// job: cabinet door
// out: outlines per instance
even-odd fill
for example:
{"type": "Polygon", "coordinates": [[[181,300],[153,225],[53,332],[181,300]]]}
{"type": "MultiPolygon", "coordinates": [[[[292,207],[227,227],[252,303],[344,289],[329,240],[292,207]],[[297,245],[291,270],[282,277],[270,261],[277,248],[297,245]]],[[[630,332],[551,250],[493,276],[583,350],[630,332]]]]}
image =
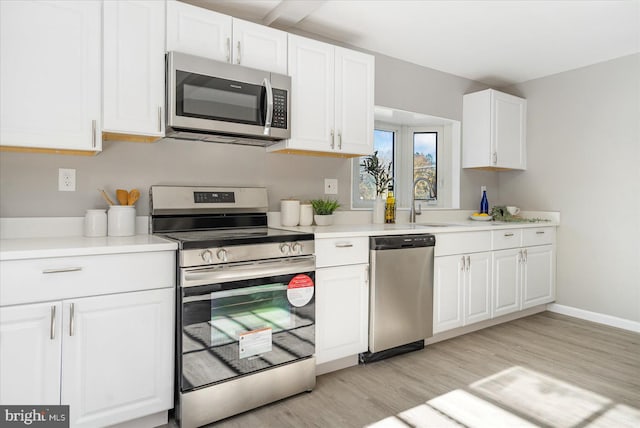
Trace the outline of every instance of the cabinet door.
{"type": "Polygon", "coordinates": [[[63,362],[62,403],[71,405],[71,426],[105,426],[170,409],[173,405],[173,385],[174,289],[161,289],[155,290],[86,298],[64,301],[63,362]]]}
{"type": "Polygon", "coordinates": [[[23,305],[0,308],[0,405],[55,405],[60,404],[61,342],[62,304],[58,303],[50,303],[23,305]]]}
{"type": "Polygon", "coordinates": [[[463,326],[463,290],[466,273],[464,269],[465,267],[464,256],[460,255],[451,255],[453,256],[435,257],[434,264],[434,310],[433,333],[439,333],[454,328],[463,326]]]}
{"type": "Polygon", "coordinates": [[[342,48],[335,47],[335,121],[336,143],[338,151],[348,154],[369,155],[373,153],[374,110],[374,58],[370,55],[342,48]]]}
{"type": "Polygon", "coordinates": [[[521,300],[520,296],[521,288],[521,248],[512,249],[494,252],[493,259],[493,270],[494,274],[493,289],[493,316],[496,317],[521,310],[521,300]]]}
{"type": "Polygon", "coordinates": [[[231,62],[231,49],[232,17],[178,1],[171,0],[167,2],[167,32],[166,51],[176,51],[220,61],[231,62]]]}
{"type": "Polygon", "coordinates": [[[491,252],[479,253],[469,255],[467,261],[467,276],[465,286],[464,325],[472,324],[483,320],[490,319],[491,315],[491,298],[492,276],[492,265],[491,252]]]}
{"type": "Polygon", "coordinates": [[[494,150],[497,157],[497,166],[502,168],[521,169],[526,169],[526,148],[525,144],[526,138],[525,134],[526,130],[525,124],[526,118],[526,100],[506,94],[494,90],[492,93],[493,98],[492,102],[493,114],[492,130],[494,150]]]}
{"type": "Polygon", "coordinates": [[[544,246],[528,247],[523,249],[524,260],[523,285],[523,309],[542,304],[552,302],[555,298],[555,272],[554,253],[552,244],[544,246]]]}
{"type": "Polygon", "coordinates": [[[103,130],[116,133],[163,136],[163,124],[165,64],[164,58],[165,22],[165,2],[119,0],[104,2],[103,55],[104,59],[103,92],[103,130]]]}
{"type": "Polygon", "coordinates": [[[334,46],[289,34],[289,42],[288,69],[292,80],[291,101],[293,107],[291,114],[291,137],[288,148],[315,151],[334,151],[336,147],[334,121],[334,46]]]}
{"type": "Polygon", "coordinates": [[[233,19],[233,42],[232,51],[233,63],[249,67],[281,74],[287,74],[287,33],[285,32],[243,20],[233,19]]]}
{"type": "Polygon", "coordinates": [[[102,1],[0,1],[0,109],[2,116],[0,123],[0,145],[43,148],[85,150],[97,151],[101,149],[101,141],[99,137],[101,109],[101,19],[102,1]]]}
{"type": "Polygon", "coordinates": [[[369,300],[368,277],[368,264],[363,264],[317,269],[316,275],[316,360],[318,364],[357,354],[366,351],[368,347],[368,308],[369,300]]]}

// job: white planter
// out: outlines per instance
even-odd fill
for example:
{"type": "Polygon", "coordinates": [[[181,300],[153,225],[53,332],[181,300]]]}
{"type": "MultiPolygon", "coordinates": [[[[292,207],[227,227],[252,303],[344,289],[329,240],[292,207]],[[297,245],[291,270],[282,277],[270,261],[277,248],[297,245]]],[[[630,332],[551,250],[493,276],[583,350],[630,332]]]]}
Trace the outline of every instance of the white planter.
{"type": "Polygon", "coordinates": [[[332,225],[333,223],[334,216],[333,214],[331,215],[314,215],[314,218],[316,225],[321,226],[325,226],[332,225]]]}
{"type": "Polygon", "coordinates": [[[373,205],[373,224],[383,224],[385,220],[385,200],[381,197],[379,197],[374,200],[373,205]]]}

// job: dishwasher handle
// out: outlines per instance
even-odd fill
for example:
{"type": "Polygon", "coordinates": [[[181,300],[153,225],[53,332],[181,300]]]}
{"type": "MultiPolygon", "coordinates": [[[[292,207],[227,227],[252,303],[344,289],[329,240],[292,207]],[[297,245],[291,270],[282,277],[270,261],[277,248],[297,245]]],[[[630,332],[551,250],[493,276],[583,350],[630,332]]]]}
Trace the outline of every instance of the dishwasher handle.
{"type": "Polygon", "coordinates": [[[399,249],[409,248],[430,247],[435,246],[435,235],[431,234],[410,234],[408,235],[396,235],[374,236],[370,237],[370,250],[375,250],[375,251],[399,249]]]}

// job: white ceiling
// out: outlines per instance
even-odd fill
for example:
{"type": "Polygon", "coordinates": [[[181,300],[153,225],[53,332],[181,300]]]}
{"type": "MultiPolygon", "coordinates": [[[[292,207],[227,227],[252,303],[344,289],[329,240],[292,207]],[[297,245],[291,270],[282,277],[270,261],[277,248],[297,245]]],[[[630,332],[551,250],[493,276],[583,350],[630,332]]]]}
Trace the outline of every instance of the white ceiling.
{"type": "Polygon", "coordinates": [[[237,17],[289,31],[299,30],[431,68],[499,87],[521,82],[640,52],[640,0],[504,0],[500,1],[362,0],[183,0],[190,3],[237,17]]]}

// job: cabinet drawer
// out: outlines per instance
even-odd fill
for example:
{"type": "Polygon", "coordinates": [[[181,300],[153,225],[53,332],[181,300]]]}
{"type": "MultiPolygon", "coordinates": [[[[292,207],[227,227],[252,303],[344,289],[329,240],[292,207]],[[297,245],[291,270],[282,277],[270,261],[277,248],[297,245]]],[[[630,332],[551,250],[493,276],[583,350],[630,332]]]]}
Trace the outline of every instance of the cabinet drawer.
{"type": "Polygon", "coordinates": [[[440,256],[478,252],[491,251],[491,231],[482,231],[480,232],[446,233],[436,234],[435,256],[440,256]]]}
{"type": "Polygon", "coordinates": [[[536,228],[530,228],[524,229],[523,236],[523,246],[530,246],[550,244],[554,243],[555,239],[555,227],[540,227],[536,228]]]}
{"type": "Polygon", "coordinates": [[[522,246],[522,229],[506,229],[502,230],[496,230],[492,231],[492,250],[499,250],[513,248],[517,248],[522,246]]]}
{"type": "Polygon", "coordinates": [[[0,302],[1,306],[18,304],[141,290],[171,287],[175,286],[175,251],[162,251],[159,252],[131,253],[89,256],[47,258],[24,260],[0,261],[0,302]]]}
{"type": "Polygon", "coordinates": [[[368,237],[351,237],[347,238],[315,239],[316,261],[317,268],[323,267],[345,265],[364,263],[368,263],[369,241],[368,237]]]}

